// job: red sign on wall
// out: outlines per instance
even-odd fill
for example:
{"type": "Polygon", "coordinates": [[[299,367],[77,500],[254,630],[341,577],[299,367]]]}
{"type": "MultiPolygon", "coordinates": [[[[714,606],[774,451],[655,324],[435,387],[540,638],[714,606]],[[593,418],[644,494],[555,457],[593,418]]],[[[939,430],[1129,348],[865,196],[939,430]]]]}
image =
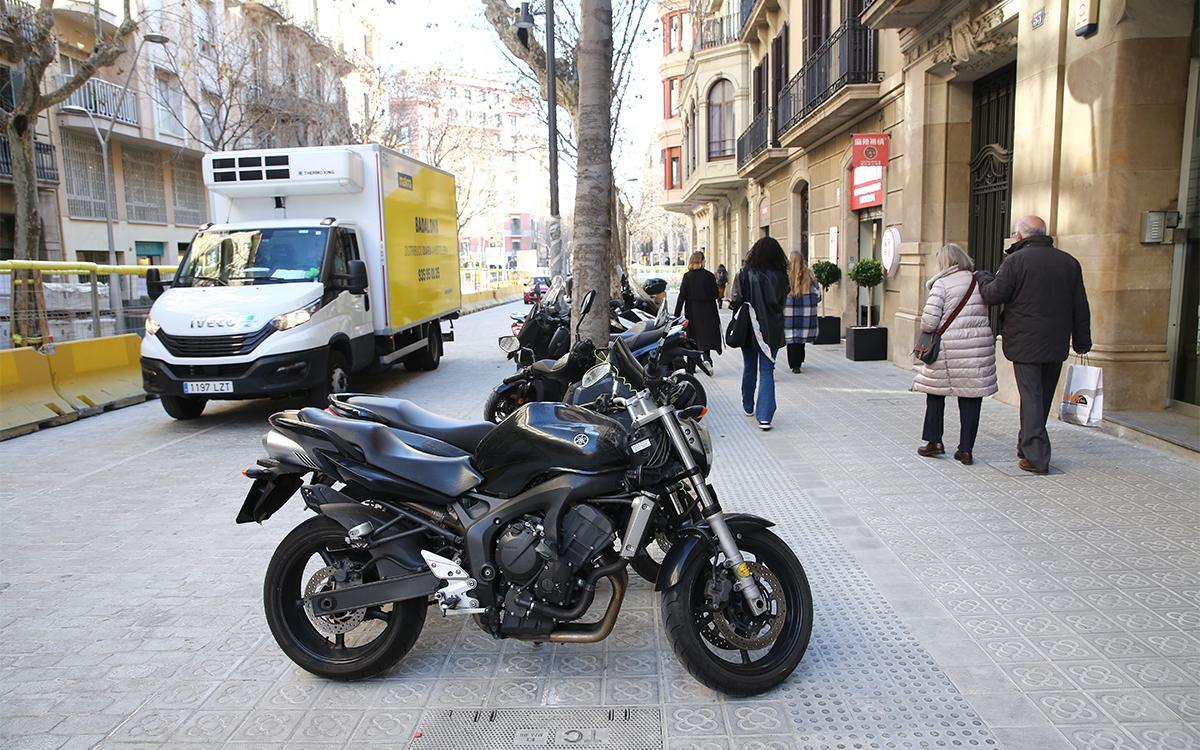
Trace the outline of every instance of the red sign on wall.
{"type": "Polygon", "coordinates": [[[889,155],[889,136],[885,134],[852,134],[852,167],[866,166],[875,167],[882,167],[887,166],[889,155]]]}
{"type": "Polygon", "coordinates": [[[851,186],[849,204],[852,211],[882,205],[884,196],[883,179],[884,168],[888,162],[889,135],[883,134],[852,134],[851,186]]]}

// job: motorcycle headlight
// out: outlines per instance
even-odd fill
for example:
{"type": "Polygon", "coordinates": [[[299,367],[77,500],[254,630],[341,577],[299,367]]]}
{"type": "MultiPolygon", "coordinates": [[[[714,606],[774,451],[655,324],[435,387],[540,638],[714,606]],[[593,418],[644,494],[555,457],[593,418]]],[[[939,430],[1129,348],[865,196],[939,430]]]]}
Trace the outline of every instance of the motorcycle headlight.
{"type": "Polygon", "coordinates": [[[315,313],[321,306],[321,300],[317,299],[301,308],[277,316],[271,319],[271,323],[276,329],[281,331],[290,329],[308,322],[315,313]]]}
{"type": "Polygon", "coordinates": [[[145,331],[147,335],[152,336],[156,335],[161,328],[160,324],[152,317],[148,316],[146,317],[144,324],[145,331]]]}

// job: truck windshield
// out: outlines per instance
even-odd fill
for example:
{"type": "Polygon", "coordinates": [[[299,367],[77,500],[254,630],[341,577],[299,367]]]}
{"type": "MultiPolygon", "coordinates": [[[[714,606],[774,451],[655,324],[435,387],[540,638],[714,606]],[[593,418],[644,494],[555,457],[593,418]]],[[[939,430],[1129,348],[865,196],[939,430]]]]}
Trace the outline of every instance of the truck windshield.
{"type": "Polygon", "coordinates": [[[308,228],[272,228],[232,231],[201,231],[196,235],[175,277],[175,286],[230,286],[311,281],[318,280],[328,237],[328,227],[308,228]]]}

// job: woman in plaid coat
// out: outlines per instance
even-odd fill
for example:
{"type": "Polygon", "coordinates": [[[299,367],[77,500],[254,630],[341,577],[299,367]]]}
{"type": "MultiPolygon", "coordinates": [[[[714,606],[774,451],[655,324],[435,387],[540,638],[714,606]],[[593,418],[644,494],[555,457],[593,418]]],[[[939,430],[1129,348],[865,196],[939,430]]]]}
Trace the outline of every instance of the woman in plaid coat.
{"type": "Polygon", "coordinates": [[[784,309],[784,319],[788,364],[793,373],[800,373],[805,357],[805,343],[816,340],[818,332],[818,303],[820,299],[820,288],[803,254],[798,251],[793,251],[790,256],[788,272],[789,282],[789,290],[784,309]]]}

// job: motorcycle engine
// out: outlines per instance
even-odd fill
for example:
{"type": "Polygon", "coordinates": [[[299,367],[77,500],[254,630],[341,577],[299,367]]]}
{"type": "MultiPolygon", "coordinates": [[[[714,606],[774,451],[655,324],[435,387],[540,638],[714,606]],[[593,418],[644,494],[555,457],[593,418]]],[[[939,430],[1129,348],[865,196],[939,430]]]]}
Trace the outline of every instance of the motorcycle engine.
{"type": "Polygon", "coordinates": [[[613,543],[614,532],[610,521],[603,513],[591,506],[577,505],[563,516],[557,551],[552,549],[544,537],[544,531],[536,519],[527,518],[510,524],[497,540],[496,561],[509,586],[505,600],[507,616],[502,623],[502,630],[508,634],[544,633],[553,628],[553,620],[521,612],[514,600],[523,591],[529,591],[536,599],[559,606],[570,604],[579,572],[598,554],[613,543]]]}

